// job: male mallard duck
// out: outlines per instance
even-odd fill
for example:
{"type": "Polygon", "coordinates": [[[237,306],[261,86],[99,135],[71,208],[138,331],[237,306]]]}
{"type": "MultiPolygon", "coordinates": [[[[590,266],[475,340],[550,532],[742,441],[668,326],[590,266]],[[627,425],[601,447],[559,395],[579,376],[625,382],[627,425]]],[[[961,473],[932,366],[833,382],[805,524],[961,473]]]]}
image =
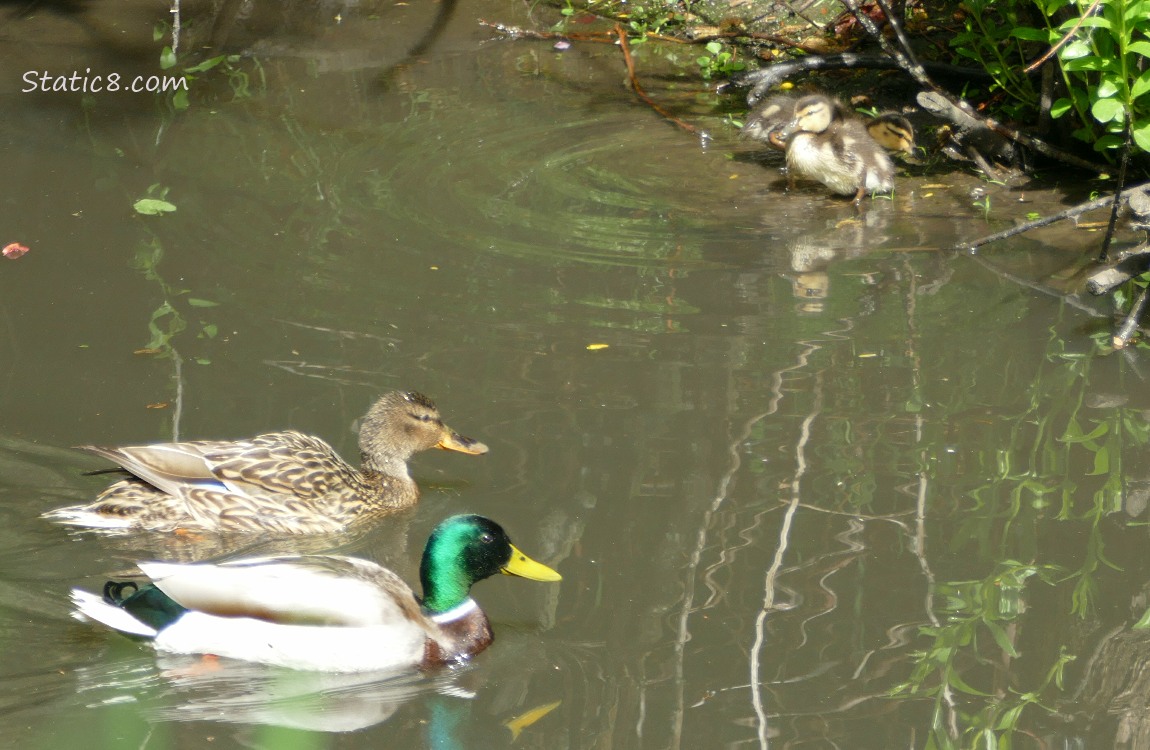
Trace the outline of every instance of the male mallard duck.
{"type": "Polygon", "coordinates": [[[352,521],[370,512],[408,507],[416,502],[419,492],[408,472],[407,461],[414,453],[435,447],[476,455],[488,452],[486,445],[460,435],[444,425],[433,402],[419,393],[398,391],[385,394],[375,402],[363,418],[359,439],[363,467],[358,471],[339,457],[329,444],[319,438],[292,431],[266,433],[244,441],[199,441],[128,447],[80,446],[116,463],[132,475],[106,488],[92,504],[60,508],[44,514],[46,518],[73,525],[113,529],[166,530],[180,529],[252,532],[320,533],[340,530],[352,521]]]}
{"type": "MultiPolygon", "coordinates": [[[[740,132],[740,137],[762,142],[779,151],[785,151],[786,141],[780,136],[783,130],[795,116],[798,97],[782,94],[769,98],[749,114],[740,132]]],[[[880,145],[889,151],[913,154],[915,146],[913,125],[904,117],[896,113],[884,113],[866,121],[867,132],[880,145]]],[[[837,100],[827,97],[834,109],[836,118],[850,119],[854,116],[837,100]]]]}
{"type": "Polygon", "coordinates": [[[817,94],[802,98],[796,103],[794,117],[778,134],[786,143],[786,159],[792,178],[796,176],[818,180],[837,194],[853,195],[857,203],[866,192],[890,192],[894,187],[894,166],[890,158],[868,133],[864,125],[858,120],[843,116],[841,105],[825,95],[817,94]]]}
{"type": "Polygon", "coordinates": [[[472,585],[498,572],[541,581],[561,581],[559,573],[519,552],[499,525],[483,516],[462,515],[449,518],[435,527],[425,547],[420,568],[422,600],[393,572],[365,559],[328,555],[263,558],[212,564],[139,563],[152,583],[107,582],[103,597],[77,588],[71,593],[77,619],[92,619],[121,632],[150,638],[157,651],[182,654],[208,654],[301,669],[348,672],[435,665],[465,660],[486,648],[494,640],[488,618],[469,594],[472,585]]]}

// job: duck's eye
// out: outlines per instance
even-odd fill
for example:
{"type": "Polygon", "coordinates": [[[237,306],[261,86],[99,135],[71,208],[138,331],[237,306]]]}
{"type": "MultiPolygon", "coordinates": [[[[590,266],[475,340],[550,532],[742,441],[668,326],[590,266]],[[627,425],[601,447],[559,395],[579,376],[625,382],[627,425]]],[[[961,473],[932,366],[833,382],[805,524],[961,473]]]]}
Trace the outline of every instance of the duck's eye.
{"type": "Polygon", "coordinates": [[[481,542],[485,544],[491,544],[494,540],[494,536],[490,533],[484,532],[486,533],[481,534],[479,538],[481,542]]]}

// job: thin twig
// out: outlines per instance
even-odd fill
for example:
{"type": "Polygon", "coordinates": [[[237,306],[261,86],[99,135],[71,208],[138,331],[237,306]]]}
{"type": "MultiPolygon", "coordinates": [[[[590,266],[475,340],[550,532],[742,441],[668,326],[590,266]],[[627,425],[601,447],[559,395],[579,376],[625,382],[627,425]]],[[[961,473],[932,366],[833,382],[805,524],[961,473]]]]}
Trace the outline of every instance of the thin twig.
{"type": "Polygon", "coordinates": [[[482,26],[494,29],[500,33],[513,38],[523,39],[584,41],[615,44],[617,36],[612,32],[560,33],[540,31],[488,21],[479,18],[478,23],[482,26]]]}
{"type": "MultiPolygon", "coordinates": [[[[859,23],[890,57],[897,61],[902,69],[923,86],[938,91],[942,91],[930,78],[922,66],[913,55],[909,56],[893,45],[882,33],[875,21],[862,11],[858,0],[839,0],[843,5],[853,14],[859,23]]],[[[886,19],[891,20],[888,13],[886,19]]]]}
{"type": "Polygon", "coordinates": [[[682,129],[688,132],[698,134],[698,129],[676,117],[658,104],[645,93],[638,81],[625,30],[621,24],[616,24],[615,29],[624,58],[627,69],[630,84],[636,95],[656,112],[682,129]]]}
{"type": "MultiPolygon", "coordinates": [[[[760,69],[732,76],[732,85],[750,87],[747,97],[748,104],[753,107],[766,93],[772,87],[795,74],[821,70],[866,68],[871,69],[888,69],[905,70],[899,62],[884,55],[872,54],[841,53],[833,55],[810,55],[796,59],[773,63],[760,69]]],[[[984,70],[929,61],[923,64],[924,69],[939,75],[957,77],[964,81],[977,80],[990,82],[994,79],[984,70]]]]}
{"type": "MultiPolygon", "coordinates": [[[[811,26],[821,31],[824,26],[817,21],[812,19],[806,15],[800,10],[794,6],[787,0],[782,0],[781,4],[785,6],[790,12],[807,22],[811,26]]],[[[773,7],[769,12],[751,19],[751,23],[755,23],[769,17],[774,17],[777,13],[773,7]]]]}
{"type": "MultiPolygon", "coordinates": [[[[582,41],[613,44],[617,43],[617,37],[614,31],[604,32],[566,32],[562,33],[541,31],[487,21],[479,18],[478,23],[483,26],[493,29],[509,37],[521,39],[582,41]]],[[[724,35],[712,35],[695,39],[684,39],[651,32],[647,32],[643,35],[650,40],[688,45],[697,44],[707,39],[719,37],[724,35]]],[[[747,36],[744,34],[734,34],[734,36],[747,36]]]]}
{"type": "MultiPolygon", "coordinates": [[[[860,9],[858,0],[840,0],[855,16],[859,22],[880,45],[885,52],[898,62],[901,67],[918,82],[944,98],[952,104],[984,123],[987,127],[1011,140],[1040,152],[1049,157],[1086,169],[1102,173],[1107,169],[1064,151],[979,114],[963,100],[955,97],[934,83],[920,63],[914,57],[909,48],[905,52],[896,48],[886,38],[873,20],[860,9]]],[[[886,0],[879,0],[881,4],[886,0]]]]}
{"type": "Polygon", "coordinates": [[[882,10],[895,35],[899,42],[902,52],[913,65],[921,69],[922,67],[915,54],[909,40],[904,31],[901,20],[892,11],[886,0],[877,0],[878,5],[882,10]]]}
{"type": "Polygon", "coordinates": [[[1103,264],[1107,261],[1121,204],[1120,196],[1123,188],[1124,188],[1132,143],[1131,112],[1126,112],[1124,128],[1125,136],[1118,174],[1117,183],[1106,233],[1104,237],[1098,261],[1103,264]]]}
{"type": "Polygon", "coordinates": [[[176,386],[176,392],[174,400],[174,408],[172,414],[172,442],[179,442],[184,398],[184,379],[182,373],[182,359],[175,347],[169,347],[169,353],[173,363],[173,376],[176,386]]]}
{"type": "Polygon", "coordinates": [[[998,267],[982,256],[971,256],[972,260],[996,275],[1017,285],[1060,300],[1065,304],[1078,310],[1093,318],[1107,317],[1106,314],[1083,302],[1078,295],[1064,293],[1004,270],[998,267]]]}
{"type": "Polygon", "coordinates": [[[1140,292],[1129,313],[1113,336],[1111,342],[1114,349],[1119,350],[1126,347],[1137,330],[1138,324],[1144,313],[1147,305],[1148,295],[1150,295],[1150,287],[1145,287],[1140,292]]]}
{"type": "MultiPolygon", "coordinates": [[[[1101,198],[1086,202],[1061,212],[1032,221],[1026,222],[1006,230],[973,241],[958,244],[953,249],[959,250],[972,251],[986,244],[1010,237],[1066,219],[1075,217],[1084,213],[1107,206],[1116,197],[1110,196],[1101,198]]],[[[1142,191],[1150,187],[1150,181],[1121,191],[1116,194],[1121,199],[1127,198],[1132,194],[1142,191]]]]}
{"type": "Polygon", "coordinates": [[[719,31],[709,34],[692,33],[689,40],[673,39],[681,43],[701,43],[716,39],[736,40],[743,39],[748,39],[756,41],[764,41],[795,49],[812,54],[817,53],[817,46],[795,41],[787,38],[772,34],[735,30],[737,31],[719,31]]]}
{"type": "Polygon", "coordinates": [[[1101,0],[1095,0],[1087,9],[1078,20],[1076,24],[1053,46],[1045,53],[1025,68],[1023,70],[1024,73],[1028,74],[1037,69],[1052,56],[1073,37],[1084,22],[1086,18],[1092,15],[1100,4],[1101,0]]]}
{"type": "Polygon", "coordinates": [[[181,15],[180,0],[172,0],[170,11],[172,18],[172,52],[174,56],[179,54],[179,41],[181,29],[181,15]]]}
{"type": "Polygon", "coordinates": [[[760,610],[755,619],[754,639],[750,649],[749,669],[753,708],[756,714],[759,745],[763,749],[769,746],[767,739],[769,735],[766,710],[761,687],[760,671],[761,657],[766,641],[766,618],[777,609],[776,598],[778,578],[789,544],[795,515],[800,505],[802,483],[807,469],[806,450],[810,440],[812,423],[820,416],[823,406],[823,372],[815,372],[814,401],[810,411],[801,424],[801,431],[795,449],[796,466],[790,485],[791,495],[784,512],[774,556],[764,578],[764,594],[760,610]]]}

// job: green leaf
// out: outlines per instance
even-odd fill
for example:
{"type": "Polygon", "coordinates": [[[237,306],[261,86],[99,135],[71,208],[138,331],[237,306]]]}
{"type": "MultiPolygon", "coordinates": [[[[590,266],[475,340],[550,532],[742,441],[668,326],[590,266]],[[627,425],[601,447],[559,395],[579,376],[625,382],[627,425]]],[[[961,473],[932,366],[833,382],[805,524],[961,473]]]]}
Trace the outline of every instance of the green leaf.
{"type": "Polygon", "coordinates": [[[1033,41],[1045,43],[1050,42],[1051,34],[1046,30],[1027,27],[1020,27],[1010,30],[1009,36],[1028,41],[1033,41]]]}
{"type": "Polygon", "coordinates": [[[1141,630],[1150,629],[1150,609],[1148,609],[1135,624],[1131,626],[1133,630],[1141,630]]]}
{"type": "Polygon", "coordinates": [[[1133,42],[1127,46],[1127,51],[1134,54],[1140,55],[1144,57],[1150,57],[1150,41],[1140,40],[1133,42]]]}
{"type": "Polygon", "coordinates": [[[1096,100],[1091,108],[1091,113],[1098,122],[1103,123],[1108,123],[1112,121],[1122,121],[1124,114],[1122,103],[1113,97],[1096,100]]]}
{"type": "Polygon", "coordinates": [[[212,307],[219,306],[220,303],[208,300],[197,298],[188,298],[187,303],[194,307],[212,307]]]}
{"type": "Polygon", "coordinates": [[[1098,99],[1104,99],[1115,98],[1119,92],[1119,83],[1115,76],[1104,76],[1097,89],[1096,95],[1098,99]]]}
{"type": "Polygon", "coordinates": [[[1090,28],[1103,28],[1108,30],[1113,26],[1109,19],[1098,16],[1092,16],[1080,19],[1073,19],[1064,23],[1059,31],[1068,31],[1076,26],[1090,28]]]}
{"type": "Polygon", "coordinates": [[[1121,148],[1124,143],[1124,139],[1115,134],[1107,134],[1097,139],[1094,144],[1094,149],[1099,152],[1111,149],[1121,148]]]}
{"type": "Polygon", "coordinates": [[[723,48],[722,42],[715,41],[711,41],[704,47],[708,52],[713,55],[717,55],[723,48]]]}
{"type": "Polygon", "coordinates": [[[227,57],[227,55],[218,55],[218,56],[210,58],[198,64],[188,68],[185,68],[185,73],[200,73],[212,69],[224,61],[227,57]]]}
{"type": "Polygon", "coordinates": [[[1018,652],[1010,641],[1009,637],[1002,627],[990,620],[984,620],[983,623],[991,633],[1000,649],[1008,655],[1015,658],[1019,656],[1018,652]]]}
{"type": "Polygon", "coordinates": [[[1150,91],[1150,69],[1140,75],[1133,83],[1131,87],[1131,98],[1136,99],[1148,91],[1150,91]]]}
{"type": "Polygon", "coordinates": [[[956,671],[953,671],[948,674],[948,681],[953,688],[961,692],[971,695],[989,697],[990,694],[976,689],[969,685],[960,677],[956,671]]]}
{"type": "Polygon", "coordinates": [[[1150,3],[1145,0],[1137,0],[1139,1],[1126,3],[1123,14],[1124,18],[1128,24],[1134,25],[1141,21],[1145,20],[1150,13],[1150,3]]]}
{"type": "Polygon", "coordinates": [[[172,107],[178,111],[183,111],[187,109],[189,105],[188,94],[186,90],[182,89],[174,93],[172,100],[172,107]]]}
{"type": "MultiPolygon", "coordinates": [[[[1058,59],[1064,62],[1068,60],[1077,60],[1090,54],[1090,46],[1080,39],[1076,39],[1071,43],[1065,46],[1062,51],[1058,53],[1058,59]]],[[[1068,31],[1068,29],[1059,29],[1059,31],[1068,31]]]]}
{"type": "Polygon", "coordinates": [[[1000,731],[1007,730],[1013,730],[1017,724],[1020,717],[1027,704],[1021,703],[1012,707],[1002,714],[996,723],[995,728],[1000,731]]]}
{"type": "Polygon", "coordinates": [[[145,198],[135,202],[133,206],[136,212],[145,215],[161,215],[165,213],[174,212],[177,210],[176,206],[169,202],[162,200],[150,198],[145,198]]]}
{"type": "Polygon", "coordinates": [[[1150,121],[1143,121],[1135,125],[1132,132],[1134,142],[1143,152],[1150,152],[1150,121]]]}
{"type": "Polygon", "coordinates": [[[176,64],[177,60],[176,56],[171,47],[165,46],[161,54],[160,61],[160,67],[165,70],[172,68],[176,64]]]}
{"type": "Polygon", "coordinates": [[[1118,71],[1118,64],[1116,60],[1092,55],[1091,56],[1065,61],[1063,66],[1065,70],[1070,72],[1085,71],[1118,71]]]}
{"type": "Polygon", "coordinates": [[[1062,116],[1072,108],[1073,103],[1069,98],[1063,97],[1056,100],[1051,106],[1050,113],[1053,118],[1057,118],[1062,116]]]}
{"type": "Polygon", "coordinates": [[[1108,474],[1110,469],[1110,462],[1109,458],[1110,452],[1107,447],[1101,447],[1095,454],[1094,459],[1094,467],[1092,471],[1088,472],[1088,476],[1098,476],[1108,474]]]}

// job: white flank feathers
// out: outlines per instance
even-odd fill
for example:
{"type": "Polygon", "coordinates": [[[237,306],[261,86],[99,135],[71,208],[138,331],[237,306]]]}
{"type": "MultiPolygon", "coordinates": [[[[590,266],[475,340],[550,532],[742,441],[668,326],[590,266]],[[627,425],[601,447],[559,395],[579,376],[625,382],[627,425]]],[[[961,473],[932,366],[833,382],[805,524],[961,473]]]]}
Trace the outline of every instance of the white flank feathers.
{"type": "MultiPolygon", "coordinates": [[[[228,564],[181,564],[157,562],[143,562],[137,564],[160,590],[184,607],[209,612],[242,612],[257,613],[269,620],[337,626],[366,627],[382,625],[410,624],[389,594],[373,581],[306,564],[307,558],[246,560],[228,564]]],[[[353,569],[363,570],[381,580],[391,581],[399,590],[411,591],[397,575],[371,562],[349,558],[331,558],[353,569]]]]}
{"type": "Polygon", "coordinates": [[[189,612],[158,635],[153,643],[158,651],[186,654],[209,654],[299,669],[339,672],[362,672],[414,666],[422,661],[427,634],[420,628],[391,626],[353,627],[328,627],[305,625],[288,625],[249,618],[224,618],[197,612],[189,612]]]}

